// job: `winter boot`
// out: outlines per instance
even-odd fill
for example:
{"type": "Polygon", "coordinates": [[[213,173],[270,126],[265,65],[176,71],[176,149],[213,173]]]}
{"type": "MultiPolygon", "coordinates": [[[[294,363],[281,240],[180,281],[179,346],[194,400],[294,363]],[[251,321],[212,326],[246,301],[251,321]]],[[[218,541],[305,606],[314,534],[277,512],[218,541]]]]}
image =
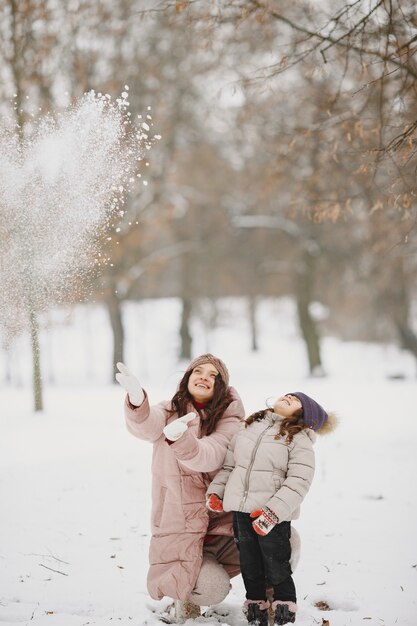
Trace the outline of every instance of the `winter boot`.
{"type": "Polygon", "coordinates": [[[179,600],[175,600],[174,604],[175,610],[175,615],[176,623],[182,623],[189,619],[193,619],[199,617],[201,614],[200,610],[200,606],[197,605],[188,600],[183,601],[179,600]]]}
{"type": "Polygon", "coordinates": [[[273,615],[273,622],[274,626],[281,626],[295,622],[297,606],[294,602],[286,602],[277,600],[273,602],[271,606],[272,611],[273,615]]]}
{"type": "Polygon", "coordinates": [[[243,611],[246,615],[249,626],[268,626],[268,617],[269,609],[270,605],[268,601],[258,601],[246,600],[244,604],[243,611]]]}

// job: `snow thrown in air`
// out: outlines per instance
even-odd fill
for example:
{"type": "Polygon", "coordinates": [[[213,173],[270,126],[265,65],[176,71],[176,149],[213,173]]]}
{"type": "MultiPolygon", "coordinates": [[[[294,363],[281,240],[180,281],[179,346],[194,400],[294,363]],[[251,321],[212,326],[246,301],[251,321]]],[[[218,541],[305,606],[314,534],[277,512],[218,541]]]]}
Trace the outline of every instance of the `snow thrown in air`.
{"type": "Polygon", "coordinates": [[[75,284],[83,282],[97,262],[99,236],[108,229],[110,223],[121,211],[126,194],[132,186],[138,163],[153,141],[140,125],[135,126],[130,117],[127,91],[115,102],[108,96],[90,92],[74,105],[56,116],[46,115],[33,124],[29,138],[22,139],[16,131],[4,128],[0,130],[0,280],[3,297],[0,306],[0,317],[3,325],[12,327],[27,309],[42,310],[50,304],[63,301],[75,284]]]}

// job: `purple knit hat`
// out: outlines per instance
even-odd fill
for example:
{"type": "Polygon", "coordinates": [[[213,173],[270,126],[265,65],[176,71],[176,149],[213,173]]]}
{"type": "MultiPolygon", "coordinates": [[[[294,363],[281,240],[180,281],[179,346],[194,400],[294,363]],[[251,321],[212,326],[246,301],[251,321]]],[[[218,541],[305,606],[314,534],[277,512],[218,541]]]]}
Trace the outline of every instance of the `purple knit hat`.
{"type": "Polygon", "coordinates": [[[324,409],[314,400],[312,398],[301,392],[292,392],[289,394],[295,396],[301,401],[303,410],[303,420],[305,425],[315,431],[319,431],[327,420],[328,419],[328,415],[324,409]]]}

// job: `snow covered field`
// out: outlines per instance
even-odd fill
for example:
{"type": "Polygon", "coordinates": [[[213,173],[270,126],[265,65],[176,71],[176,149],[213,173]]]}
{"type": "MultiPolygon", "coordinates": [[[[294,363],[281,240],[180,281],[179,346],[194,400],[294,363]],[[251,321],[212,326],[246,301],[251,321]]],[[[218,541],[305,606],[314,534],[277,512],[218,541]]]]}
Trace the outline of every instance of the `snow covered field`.
{"type": "MultiPolygon", "coordinates": [[[[42,335],[45,379],[55,381],[45,387],[45,413],[34,414],[29,386],[30,360],[25,339],[16,344],[12,357],[14,380],[25,385],[0,386],[0,624],[37,626],[138,625],[160,625],[152,611],[168,604],[168,599],[154,603],[146,593],[147,552],[149,536],[151,446],[127,434],[122,413],[123,392],[118,386],[108,385],[111,339],[104,311],[78,308],[67,322],[52,327],[42,335]]],[[[417,426],[415,365],[411,357],[395,347],[345,343],[329,338],[322,345],[327,378],[307,379],[304,348],[293,325],[291,302],[264,302],[259,311],[259,353],[250,353],[247,324],[242,303],[223,300],[218,329],[208,332],[201,323],[194,323],[195,354],[210,350],[224,359],[229,367],[232,384],[239,390],[248,413],[265,405],[266,398],[302,389],[341,416],[338,431],[316,443],[317,473],[296,525],[303,542],[300,563],[295,573],[299,602],[298,626],[321,625],[323,617],[332,625],[417,626],[417,507],[414,482],[417,475],[417,426]],[[313,605],[324,600],[332,610],[322,611],[313,605]]],[[[171,397],[185,366],[176,360],[179,306],[173,301],[126,306],[127,338],[126,362],[138,376],[154,402],[171,397]]],[[[240,607],[245,596],[240,576],[221,608],[228,612],[223,623],[240,626],[246,623],[240,607]]],[[[6,368],[5,355],[0,352],[0,380],[6,368]]],[[[197,623],[218,623],[212,618],[198,618],[197,623]]],[[[54,313],[55,324],[63,313],[54,313]]]]}

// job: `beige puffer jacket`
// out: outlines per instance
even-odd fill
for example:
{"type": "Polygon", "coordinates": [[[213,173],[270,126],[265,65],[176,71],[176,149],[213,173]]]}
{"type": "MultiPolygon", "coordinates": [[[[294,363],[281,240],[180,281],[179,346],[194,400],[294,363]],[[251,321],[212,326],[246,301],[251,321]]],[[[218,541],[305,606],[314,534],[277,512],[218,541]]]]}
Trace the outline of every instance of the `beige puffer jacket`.
{"type": "Polygon", "coordinates": [[[316,433],[310,429],[303,430],[295,435],[291,443],[287,444],[284,437],[274,438],[279,432],[281,417],[269,411],[262,420],[253,422],[250,426],[243,425],[230,443],[223,467],[211,482],[207,494],[216,493],[223,501],[224,511],[238,511],[250,513],[266,505],[276,514],[280,521],[288,521],[299,517],[299,507],[310,487],[314,475],[315,463],[313,444],[316,439],[316,433]]]}

